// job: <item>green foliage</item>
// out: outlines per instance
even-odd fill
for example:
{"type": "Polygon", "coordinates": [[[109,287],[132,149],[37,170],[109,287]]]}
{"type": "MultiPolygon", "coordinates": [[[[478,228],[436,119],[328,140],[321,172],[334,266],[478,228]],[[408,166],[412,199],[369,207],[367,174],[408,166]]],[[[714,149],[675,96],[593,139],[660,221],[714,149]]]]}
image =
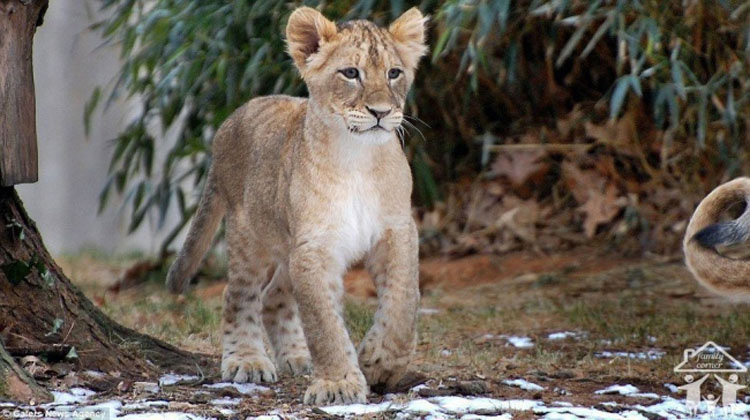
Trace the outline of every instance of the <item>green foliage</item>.
{"type": "MultiPolygon", "coordinates": [[[[429,206],[442,198],[444,183],[480,171],[481,144],[474,140],[487,133],[504,135],[522,132],[530,124],[554,125],[556,118],[570,111],[574,104],[590,103],[592,116],[605,104],[604,118],[617,118],[630,107],[642,107],[667,143],[680,141],[693,154],[707,153],[710,158],[737,172],[750,106],[750,2],[733,0],[689,1],[631,0],[474,0],[422,1],[336,0],[316,5],[333,20],[366,17],[384,25],[413,4],[432,16],[430,59],[424,61],[409,102],[409,112],[430,124],[420,128],[426,138],[412,137],[407,146],[415,174],[417,204],[429,206]]],[[[171,229],[162,251],[186,224],[195,209],[199,187],[209,167],[211,135],[230,113],[251,97],[275,93],[304,94],[305,89],[284,50],[283,27],[290,12],[301,3],[276,0],[192,1],[182,0],[100,0],[107,18],[93,27],[120,48],[123,68],[106,101],[97,88],[85,110],[86,126],[95,109],[119,97],[133,97],[143,104],[141,112],[113,142],[110,175],[101,193],[100,208],[106,206],[113,189],[130,209],[130,231],[137,229],[149,214],[155,215],[160,229],[171,206],[176,208],[183,220],[171,229]],[[175,141],[164,141],[167,131],[175,141]]]]}
{"type": "Polygon", "coordinates": [[[365,304],[366,303],[350,300],[346,300],[344,303],[344,317],[350,336],[355,343],[360,342],[365,336],[368,330],[372,327],[374,320],[374,311],[365,304]]]}
{"type": "Polygon", "coordinates": [[[28,276],[31,272],[32,266],[21,260],[17,260],[0,266],[5,276],[8,280],[14,286],[18,284],[28,276]]]}
{"type": "Polygon", "coordinates": [[[32,271],[35,268],[44,281],[47,287],[51,287],[56,279],[54,275],[49,272],[41,259],[39,259],[37,255],[33,255],[29,261],[17,260],[0,266],[0,269],[11,284],[15,286],[25,279],[32,271]]]}

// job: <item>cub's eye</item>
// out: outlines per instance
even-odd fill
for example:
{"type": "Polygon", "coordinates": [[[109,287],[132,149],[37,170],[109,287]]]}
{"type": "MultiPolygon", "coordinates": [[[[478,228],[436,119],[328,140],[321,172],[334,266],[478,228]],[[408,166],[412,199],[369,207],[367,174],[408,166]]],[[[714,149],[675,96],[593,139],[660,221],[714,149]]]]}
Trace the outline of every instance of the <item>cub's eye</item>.
{"type": "Polygon", "coordinates": [[[393,68],[388,71],[388,78],[391,79],[395,79],[399,77],[402,73],[402,70],[397,68],[393,68]]]}
{"type": "Polygon", "coordinates": [[[359,77],[359,72],[357,68],[351,67],[350,68],[346,68],[340,71],[346,78],[351,79],[355,79],[359,77]]]}

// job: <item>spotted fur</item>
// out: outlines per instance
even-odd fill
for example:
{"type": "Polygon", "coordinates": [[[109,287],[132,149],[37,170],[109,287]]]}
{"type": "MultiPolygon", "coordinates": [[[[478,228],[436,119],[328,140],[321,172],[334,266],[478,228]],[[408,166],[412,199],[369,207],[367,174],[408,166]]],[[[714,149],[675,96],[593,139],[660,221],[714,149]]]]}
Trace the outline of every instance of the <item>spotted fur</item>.
{"type": "Polygon", "coordinates": [[[393,385],[402,377],[415,349],[415,324],[419,297],[417,232],[410,209],[412,182],[410,170],[396,134],[403,121],[403,106],[420,58],[426,51],[424,35],[426,20],[417,9],[410,9],[386,29],[361,20],[335,25],[313,9],[304,7],[291,13],[286,31],[289,53],[308,87],[309,98],[274,96],[253,99],[235,112],[219,129],[213,141],[213,162],[201,201],[183,248],[168,274],[167,283],[174,292],[182,291],[197,268],[223,216],[226,221],[230,279],[224,295],[222,375],[226,381],[275,382],[278,373],[303,374],[312,367],[313,379],[303,398],[309,404],[365,402],[369,384],[393,385]],[[341,311],[343,291],[342,276],[351,264],[365,257],[378,289],[379,302],[374,324],[357,351],[348,336],[341,311]],[[272,352],[264,349],[264,334],[268,335],[272,352]]]}

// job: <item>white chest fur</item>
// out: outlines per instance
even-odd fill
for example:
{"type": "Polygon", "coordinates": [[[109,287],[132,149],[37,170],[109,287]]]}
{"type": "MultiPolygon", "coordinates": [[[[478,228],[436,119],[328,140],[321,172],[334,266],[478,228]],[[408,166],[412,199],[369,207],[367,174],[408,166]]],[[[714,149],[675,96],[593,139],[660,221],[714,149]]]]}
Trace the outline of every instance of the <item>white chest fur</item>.
{"type": "Polygon", "coordinates": [[[334,234],[334,252],[340,260],[343,265],[347,266],[356,261],[376,243],[383,231],[383,220],[381,211],[380,200],[371,181],[358,172],[354,172],[340,185],[336,195],[336,199],[332,202],[329,222],[334,234]]]}

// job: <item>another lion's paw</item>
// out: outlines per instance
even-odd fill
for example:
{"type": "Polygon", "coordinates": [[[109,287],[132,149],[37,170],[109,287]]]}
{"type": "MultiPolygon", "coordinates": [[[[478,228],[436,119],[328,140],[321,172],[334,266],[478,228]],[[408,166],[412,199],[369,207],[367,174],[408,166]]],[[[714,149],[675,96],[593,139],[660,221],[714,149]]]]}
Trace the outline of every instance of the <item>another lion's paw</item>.
{"type": "Polygon", "coordinates": [[[279,374],[287,374],[294,376],[309,374],[311,371],[312,363],[309,355],[284,355],[277,359],[279,374]]]}
{"type": "Polygon", "coordinates": [[[305,392],[304,399],[304,404],[319,405],[366,403],[368,388],[364,378],[360,372],[347,374],[342,380],[315,379],[305,392]]]}
{"type": "Polygon", "coordinates": [[[270,382],[274,382],[277,380],[276,371],[274,366],[270,359],[264,355],[240,354],[241,355],[235,354],[223,357],[221,366],[222,376],[222,380],[240,383],[249,382],[253,383],[270,382]]]}

